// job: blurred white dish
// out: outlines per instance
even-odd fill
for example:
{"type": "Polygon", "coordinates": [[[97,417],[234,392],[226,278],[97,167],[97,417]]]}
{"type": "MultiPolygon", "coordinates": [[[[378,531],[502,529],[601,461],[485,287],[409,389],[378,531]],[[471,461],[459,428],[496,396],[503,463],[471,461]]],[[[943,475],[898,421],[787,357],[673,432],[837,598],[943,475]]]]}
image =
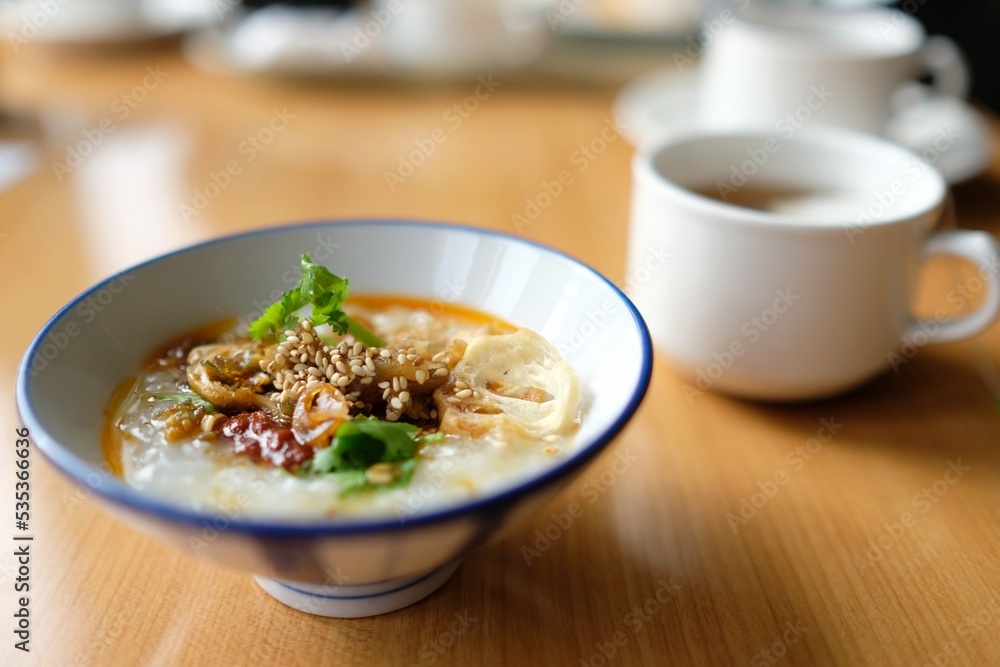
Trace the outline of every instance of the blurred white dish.
{"type": "Polygon", "coordinates": [[[0,5],[0,30],[13,44],[30,43],[66,46],[128,43],[161,38],[213,23],[222,17],[216,6],[230,7],[229,0],[221,0],[217,3],[194,4],[191,0],[102,0],[53,0],[47,3],[36,0],[14,0],[0,5]]]}
{"type": "Polygon", "coordinates": [[[296,8],[275,4],[250,13],[239,11],[222,25],[189,36],[184,43],[185,56],[196,65],[206,70],[265,73],[288,76],[333,77],[405,76],[409,77],[454,78],[472,77],[522,68],[536,59],[544,50],[548,28],[537,13],[527,12],[494,15],[468,8],[456,14],[447,14],[432,3],[417,5],[383,2],[371,7],[347,11],[324,8],[296,8]]]}
{"type": "MultiPolygon", "coordinates": [[[[982,173],[993,159],[992,138],[982,116],[965,101],[954,97],[927,97],[921,102],[896,113],[889,121],[883,136],[920,155],[926,154],[949,183],[961,182],[982,173]]],[[[614,109],[622,123],[626,137],[637,149],[649,148],[666,140],[708,130],[697,115],[696,69],[681,71],[678,66],[641,76],[625,87],[616,98],[614,109]]],[[[783,128],[775,128],[779,137],[783,128]]],[[[809,127],[807,122],[801,129],[809,127]]]]}

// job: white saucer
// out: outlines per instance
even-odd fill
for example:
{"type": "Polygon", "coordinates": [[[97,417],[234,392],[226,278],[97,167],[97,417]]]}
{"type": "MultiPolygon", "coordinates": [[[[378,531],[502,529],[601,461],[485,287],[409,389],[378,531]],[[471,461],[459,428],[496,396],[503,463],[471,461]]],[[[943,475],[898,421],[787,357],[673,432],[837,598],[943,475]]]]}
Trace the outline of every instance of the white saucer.
{"type": "MultiPolygon", "coordinates": [[[[957,98],[931,98],[896,114],[885,129],[884,137],[922,155],[938,169],[949,183],[958,183],[982,173],[991,163],[993,155],[991,134],[982,116],[965,101],[957,98]],[[944,151],[938,148],[950,142],[944,151]]],[[[683,72],[673,67],[640,77],[623,88],[615,100],[614,111],[623,125],[624,136],[637,148],[644,149],[670,138],[710,129],[700,124],[696,112],[696,91],[697,69],[693,67],[683,72]]]]}

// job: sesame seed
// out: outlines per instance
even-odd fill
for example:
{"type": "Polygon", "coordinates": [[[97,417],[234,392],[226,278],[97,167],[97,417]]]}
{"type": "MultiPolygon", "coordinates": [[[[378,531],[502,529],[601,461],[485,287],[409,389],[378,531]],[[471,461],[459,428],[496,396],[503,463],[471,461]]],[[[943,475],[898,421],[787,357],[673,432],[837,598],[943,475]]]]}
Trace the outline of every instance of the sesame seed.
{"type": "Polygon", "coordinates": [[[399,353],[397,357],[397,364],[402,365],[406,363],[406,355],[402,353],[399,353]]]}
{"type": "Polygon", "coordinates": [[[390,382],[386,381],[382,382],[379,382],[377,386],[382,389],[386,389],[390,387],[390,382]]]}
{"type": "Polygon", "coordinates": [[[416,379],[419,385],[423,384],[425,380],[427,375],[425,371],[421,370],[417,370],[415,374],[416,379]]]}
{"type": "Polygon", "coordinates": [[[293,333],[293,334],[287,336],[287,342],[293,345],[297,345],[301,342],[300,341],[299,337],[293,333]]]}
{"type": "Polygon", "coordinates": [[[370,370],[375,371],[376,369],[374,362],[370,356],[367,356],[365,360],[365,364],[370,370]]]}
{"type": "Polygon", "coordinates": [[[289,353],[289,349],[286,345],[282,344],[277,347],[277,353],[287,358],[287,357],[289,353]]]}
{"type": "Polygon", "coordinates": [[[415,354],[410,354],[406,355],[407,360],[411,362],[415,362],[418,358],[419,357],[415,354]]]}
{"type": "Polygon", "coordinates": [[[360,380],[362,385],[366,385],[370,384],[373,380],[371,377],[365,377],[360,380]]]}
{"type": "Polygon", "coordinates": [[[385,485],[396,481],[400,475],[400,468],[398,464],[387,462],[380,462],[374,464],[366,470],[365,477],[370,484],[381,485],[385,485]]]}
{"type": "Polygon", "coordinates": [[[399,397],[393,397],[390,402],[393,408],[397,410],[402,410],[403,404],[399,397]]]}
{"type": "Polygon", "coordinates": [[[353,347],[353,354],[356,356],[362,354],[365,348],[363,344],[359,342],[356,342],[353,347]]]}
{"type": "Polygon", "coordinates": [[[389,389],[385,389],[382,396],[383,400],[388,400],[391,394],[391,390],[389,389]]]}
{"type": "Polygon", "coordinates": [[[341,373],[345,374],[349,372],[348,367],[343,361],[337,361],[335,365],[337,370],[341,373]]]}
{"type": "Polygon", "coordinates": [[[351,380],[348,376],[343,376],[337,381],[337,385],[340,387],[344,387],[348,385],[351,381],[351,380]]]}
{"type": "Polygon", "coordinates": [[[280,366],[284,366],[288,360],[287,355],[282,353],[279,351],[275,358],[275,362],[280,366]]]}
{"type": "Polygon", "coordinates": [[[440,377],[448,375],[449,372],[447,368],[443,367],[438,369],[434,372],[434,376],[436,377],[440,377]]]}
{"type": "Polygon", "coordinates": [[[441,351],[436,354],[432,357],[432,361],[437,362],[441,361],[446,356],[446,352],[445,351],[441,351]]]}
{"type": "Polygon", "coordinates": [[[311,367],[307,370],[309,374],[315,377],[320,377],[324,375],[323,371],[322,371],[315,367],[311,367]]]}
{"type": "Polygon", "coordinates": [[[301,336],[301,340],[308,345],[313,343],[315,339],[308,331],[304,331],[301,336]]]}
{"type": "Polygon", "coordinates": [[[405,391],[402,391],[399,395],[399,399],[403,404],[408,403],[410,400],[410,396],[409,392],[405,391]]]}
{"type": "Polygon", "coordinates": [[[438,412],[436,409],[432,409],[430,413],[430,417],[435,420],[438,416],[438,412]]]}
{"type": "Polygon", "coordinates": [[[456,380],[455,385],[456,388],[461,389],[466,389],[468,388],[468,384],[461,380],[456,380]]]}
{"type": "Polygon", "coordinates": [[[294,371],[299,372],[306,370],[307,366],[303,363],[296,363],[294,367],[294,371]]]}
{"type": "Polygon", "coordinates": [[[391,358],[392,355],[390,351],[385,349],[381,349],[379,353],[382,358],[387,358],[385,359],[391,358]]]}
{"type": "Polygon", "coordinates": [[[461,399],[467,398],[472,396],[472,390],[464,389],[456,392],[455,396],[461,399]]]}
{"type": "Polygon", "coordinates": [[[395,375],[392,379],[392,390],[398,392],[399,390],[399,377],[395,375]]]}

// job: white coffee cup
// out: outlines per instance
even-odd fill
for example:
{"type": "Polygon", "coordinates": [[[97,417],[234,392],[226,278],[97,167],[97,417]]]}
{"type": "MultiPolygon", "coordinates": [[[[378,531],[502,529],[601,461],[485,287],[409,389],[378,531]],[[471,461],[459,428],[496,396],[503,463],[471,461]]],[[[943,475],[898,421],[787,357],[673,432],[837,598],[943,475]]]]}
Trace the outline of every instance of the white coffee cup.
{"type": "Polygon", "coordinates": [[[812,9],[753,12],[748,9],[724,23],[703,53],[698,82],[698,113],[703,127],[718,129],[796,129],[804,124],[823,123],[880,134],[894,111],[893,97],[904,85],[923,74],[932,74],[935,93],[963,97],[967,94],[968,74],[958,47],[946,37],[938,36],[928,39],[920,23],[902,11],[883,9],[846,12],[835,12],[812,9]]]}
{"type": "Polygon", "coordinates": [[[847,390],[911,356],[924,345],[968,338],[989,326],[1000,312],[1000,246],[989,233],[974,231],[932,231],[943,211],[947,190],[941,175],[912,154],[884,140],[861,133],[826,128],[785,140],[763,133],[710,134],[680,138],[635,157],[628,263],[635,287],[633,299],[648,323],[655,344],[673,359],[675,367],[689,377],[688,394],[713,389],[761,399],[788,400],[816,398],[847,390]],[[951,303],[942,305],[931,320],[916,320],[909,310],[922,261],[944,253],[964,258],[978,266],[984,303],[972,314],[957,313],[951,303]],[[815,194],[798,200],[794,212],[776,213],[733,205],[692,191],[707,186],[733,199],[745,188],[787,188],[815,194]],[[650,252],[670,258],[650,268],[650,252]]]}

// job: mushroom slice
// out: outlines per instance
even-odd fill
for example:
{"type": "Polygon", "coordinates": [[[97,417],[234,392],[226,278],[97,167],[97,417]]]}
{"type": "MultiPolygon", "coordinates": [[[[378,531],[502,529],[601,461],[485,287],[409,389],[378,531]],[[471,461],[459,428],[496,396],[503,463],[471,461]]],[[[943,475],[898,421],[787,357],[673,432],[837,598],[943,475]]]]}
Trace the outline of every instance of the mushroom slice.
{"type": "Polygon", "coordinates": [[[349,419],[349,408],[345,396],[337,387],[325,382],[320,382],[305,390],[297,400],[292,418],[292,431],[299,443],[318,447],[325,447],[341,425],[349,419]]]}
{"type": "Polygon", "coordinates": [[[274,409],[273,402],[262,393],[266,385],[262,380],[259,363],[263,357],[263,347],[256,343],[220,343],[199,346],[192,349],[188,356],[187,379],[191,389],[221,410],[238,411],[257,409],[274,409]]]}

